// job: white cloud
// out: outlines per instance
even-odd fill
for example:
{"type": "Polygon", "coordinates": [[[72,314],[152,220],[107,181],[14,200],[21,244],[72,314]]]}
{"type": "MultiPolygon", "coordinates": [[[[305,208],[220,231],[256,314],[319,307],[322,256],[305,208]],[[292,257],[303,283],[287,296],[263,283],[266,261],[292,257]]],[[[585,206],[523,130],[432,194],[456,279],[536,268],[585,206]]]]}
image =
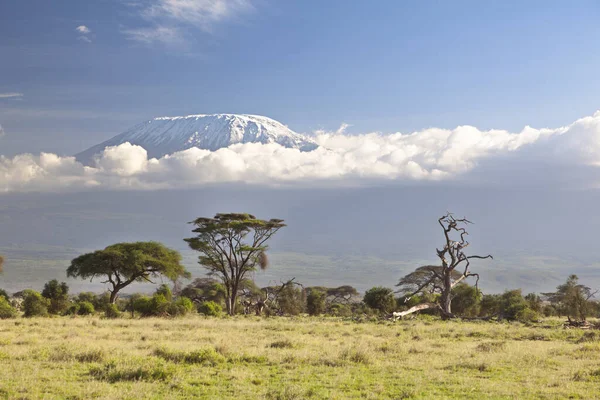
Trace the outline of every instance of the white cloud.
{"type": "Polygon", "coordinates": [[[79,25],[81,26],[75,27],[76,31],[82,34],[87,34],[91,33],[91,31],[88,27],[84,25],[79,25]]]}
{"type": "Polygon", "coordinates": [[[86,43],[92,43],[92,41],[89,37],[89,34],[91,34],[91,30],[86,26],[85,25],[81,25],[75,28],[75,29],[80,35],[76,38],[79,40],[86,43]]]}
{"type": "Polygon", "coordinates": [[[216,24],[238,17],[249,11],[253,10],[252,0],[154,0],[149,4],[142,6],[137,2],[132,5],[139,8],[141,17],[153,24],[148,27],[126,29],[122,31],[131,40],[135,40],[147,44],[158,42],[169,45],[185,43],[184,32],[185,28],[196,28],[206,32],[212,32],[216,24]]]}
{"type": "Polygon", "coordinates": [[[231,18],[253,9],[252,3],[248,0],[159,0],[143,11],[143,15],[149,19],[169,19],[178,22],[184,22],[196,26],[205,31],[211,31],[214,24],[231,18]]]}
{"type": "Polygon", "coordinates": [[[170,45],[180,44],[184,42],[183,37],[179,29],[171,27],[155,26],[157,27],[124,30],[123,32],[129,40],[133,40],[147,44],[151,44],[155,42],[159,42],[163,44],[170,45]]]}
{"type": "MultiPolygon", "coordinates": [[[[552,176],[552,168],[564,174],[571,167],[596,169],[600,164],[600,111],[592,116],[580,119],[568,126],[555,129],[536,129],[527,127],[517,134],[501,130],[481,131],[471,126],[460,126],[452,130],[432,128],[409,134],[382,135],[374,133],[349,136],[340,131],[331,133],[321,132],[315,137],[320,147],[312,152],[303,152],[273,144],[238,144],[212,152],[194,148],[157,159],[148,159],[146,149],[128,143],[105,149],[93,167],[84,167],[73,158],[44,153],[38,156],[23,154],[12,158],[0,157],[0,192],[82,190],[87,188],[114,189],[152,189],[201,186],[206,184],[236,182],[260,185],[356,185],[387,181],[413,181],[468,180],[485,162],[502,173],[506,167],[501,162],[489,163],[510,155],[513,162],[523,171],[540,171],[545,177],[552,176]]],[[[507,176],[509,182],[515,176],[507,176]]],[[[597,179],[593,173],[590,179],[597,179]]]]}
{"type": "Polygon", "coordinates": [[[10,92],[8,93],[0,93],[0,99],[7,98],[21,98],[25,95],[22,93],[10,92]]]}
{"type": "Polygon", "coordinates": [[[5,131],[1,125],[0,126],[0,137],[4,136],[5,135],[5,131]]]}

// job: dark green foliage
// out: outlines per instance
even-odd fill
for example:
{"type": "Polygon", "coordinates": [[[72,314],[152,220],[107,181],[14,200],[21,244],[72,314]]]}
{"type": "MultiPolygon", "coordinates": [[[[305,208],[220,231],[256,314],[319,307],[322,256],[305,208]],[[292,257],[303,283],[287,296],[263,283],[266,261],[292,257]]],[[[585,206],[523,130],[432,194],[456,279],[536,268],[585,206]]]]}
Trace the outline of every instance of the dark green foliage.
{"type": "Polygon", "coordinates": [[[238,297],[243,282],[246,278],[248,273],[255,271],[257,267],[265,269],[268,263],[265,254],[267,247],[266,242],[280,229],[285,226],[282,219],[261,220],[252,215],[244,213],[230,213],[228,214],[218,214],[213,218],[198,218],[191,223],[195,225],[193,232],[197,235],[192,238],[184,239],[192,249],[200,252],[199,263],[208,270],[210,275],[219,277],[225,289],[225,296],[227,312],[232,316],[236,310],[238,297]]]}
{"type": "Polygon", "coordinates": [[[134,282],[145,282],[163,276],[174,281],[181,277],[186,277],[190,275],[181,264],[181,256],[177,251],[172,250],[157,242],[137,242],[133,243],[120,243],[109,246],[102,250],[82,255],[74,259],[67,271],[67,276],[84,279],[105,278],[110,284],[110,303],[114,303],[120,290],[134,282]]]}
{"type": "Polygon", "coordinates": [[[68,285],[64,282],[60,283],[55,278],[45,284],[44,288],[42,292],[42,296],[49,300],[49,304],[48,311],[51,314],[63,314],[68,308],[70,304],[68,293],[69,289],[68,285]]]}
{"type": "Polygon", "coordinates": [[[278,307],[283,314],[288,315],[298,315],[304,312],[306,308],[306,300],[304,292],[302,289],[291,286],[293,285],[288,285],[280,292],[277,298],[278,307]]]}
{"type": "Polygon", "coordinates": [[[330,306],[327,313],[333,316],[344,317],[348,317],[352,316],[352,308],[347,304],[335,303],[330,306]]]}
{"type": "Polygon", "coordinates": [[[185,287],[178,295],[188,298],[195,302],[199,303],[205,301],[213,301],[220,304],[224,303],[226,291],[224,285],[212,278],[196,278],[193,282],[185,287]]]}
{"type": "Polygon", "coordinates": [[[119,318],[121,316],[121,312],[118,308],[116,304],[110,304],[105,308],[104,312],[105,317],[111,319],[119,318]]]}
{"type": "Polygon", "coordinates": [[[10,301],[10,297],[8,293],[3,289],[0,289],[0,297],[2,297],[6,299],[8,301],[10,301]]]}
{"type": "Polygon", "coordinates": [[[458,283],[452,290],[452,310],[456,315],[472,317],[478,315],[480,310],[480,304],[482,296],[481,292],[477,288],[466,283],[458,283]]]}
{"type": "Polygon", "coordinates": [[[3,296],[0,296],[0,319],[4,319],[13,318],[17,316],[17,312],[14,307],[12,307],[8,300],[3,296]]]}
{"type": "Polygon", "coordinates": [[[501,313],[502,317],[508,320],[517,320],[519,315],[525,311],[528,307],[527,301],[523,298],[522,293],[520,289],[506,291],[501,297],[501,313]]]}
{"type": "Polygon", "coordinates": [[[26,290],[23,292],[24,298],[22,307],[23,309],[25,317],[44,316],[48,316],[48,311],[49,301],[40,294],[40,293],[33,290],[26,290]]]}
{"type": "Polygon", "coordinates": [[[480,316],[496,316],[500,314],[501,310],[501,295],[495,294],[487,294],[482,296],[482,299],[480,303],[480,316]]]}
{"type": "Polygon", "coordinates": [[[95,310],[94,305],[91,303],[86,301],[82,301],[77,303],[78,309],[77,313],[79,314],[77,315],[90,315],[94,314],[95,310]]]}
{"type": "Polygon", "coordinates": [[[324,313],[326,309],[326,304],[325,302],[327,294],[326,292],[317,288],[309,288],[308,292],[307,301],[307,310],[310,315],[315,316],[320,315],[324,313]]]}
{"type": "Polygon", "coordinates": [[[585,285],[579,284],[577,275],[571,275],[564,284],[558,286],[556,293],[546,293],[544,294],[551,303],[556,306],[559,314],[564,315],[579,321],[585,321],[587,316],[591,315],[595,307],[590,300],[593,296],[591,289],[585,285]]]}
{"type": "Polygon", "coordinates": [[[529,308],[538,313],[542,313],[544,307],[542,298],[538,295],[534,293],[529,293],[524,297],[528,304],[529,308]]]}
{"type": "Polygon", "coordinates": [[[222,310],[221,306],[218,304],[212,301],[205,301],[207,302],[202,302],[198,307],[198,312],[204,315],[209,316],[218,316],[221,314],[222,310]]]}
{"type": "Polygon", "coordinates": [[[366,292],[363,299],[364,303],[371,308],[379,311],[383,313],[390,313],[395,309],[396,303],[392,289],[381,287],[373,287],[366,292]]]}
{"type": "Polygon", "coordinates": [[[168,309],[169,316],[180,316],[188,314],[194,310],[194,305],[192,301],[188,298],[184,297],[179,297],[179,298],[171,302],[168,309]]]}

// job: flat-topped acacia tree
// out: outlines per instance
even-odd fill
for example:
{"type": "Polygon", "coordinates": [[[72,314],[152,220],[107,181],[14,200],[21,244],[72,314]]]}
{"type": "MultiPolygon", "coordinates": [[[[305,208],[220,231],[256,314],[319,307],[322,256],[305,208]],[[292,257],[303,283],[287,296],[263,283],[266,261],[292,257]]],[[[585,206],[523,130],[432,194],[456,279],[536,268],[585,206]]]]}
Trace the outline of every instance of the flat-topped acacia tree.
{"type": "Polygon", "coordinates": [[[250,271],[255,271],[258,265],[264,270],[268,264],[266,253],[267,247],[266,243],[280,228],[287,226],[279,219],[261,220],[250,214],[238,213],[230,213],[226,214],[218,214],[213,218],[199,218],[191,222],[196,227],[192,231],[198,235],[192,238],[184,239],[193,250],[200,252],[199,263],[207,269],[209,275],[220,278],[225,289],[227,312],[232,316],[235,312],[236,302],[246,276],[250,271]]]}
{"type": "Polygon", "coordinates": [[[158,242],[136,242],[132,243],[119,243],[109,246],[104,249],[82,255],[74,259],[67,270],[67,276],[84,279],[107,278],[103,283],[110,283],[110,302],[114,303],[118,296],[119,291],[134,282],[152,282],[151,278],[157,278],[163,276],[173,281],[181,277],[189,278],[190,274],[181,263],[181,256],[177,251],[170,249],[158,242]]]}

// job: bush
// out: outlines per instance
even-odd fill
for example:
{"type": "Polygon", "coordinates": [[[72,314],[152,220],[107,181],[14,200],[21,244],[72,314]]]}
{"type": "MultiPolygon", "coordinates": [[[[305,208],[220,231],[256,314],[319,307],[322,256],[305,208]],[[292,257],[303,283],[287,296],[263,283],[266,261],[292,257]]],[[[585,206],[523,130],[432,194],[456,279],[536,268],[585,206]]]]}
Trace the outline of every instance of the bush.
{"type": "Polygon", "coordinates": [[[9,302],[5,297],[0,295],[0,319],[4,319],[13,318],[17,316],[17,312],[15,308],[11,306],[9,302]]]}
{"type": "Polygon", "coordinates": [[[58,280],[54,279],[45,284],[42,292],[42,296],[49,300],[48,312],[52,314],[62,314],[68,309],[69,305],[68,291],[69,291],[68,285],[65,282],[59,283],[58,280]]]}
{"type": "Polygon", "coordinates": [[[40,294],[40,293],[33,290],[24,291],[23,309],[25,317],[44,316],[48,316],[48,311],[49,301],[40,294]]]}
{"type": "Polygon", "coordinates": [[[168,311],[171,316],[176,316],[185,315],[194,310],[194,304],[189,298],[185,297],[181,297],[171,303],[168,311]]]}
{"type": "Polygon", "coordinates": [[[134,311],[139,312],[142,317],[157,316],[166,315],[170,314],[172,303],[168,301],[163,294],[155,294],[151,297],[145,296],[136,296],[132,298],[133,306],[134,311]]]}
{"type": "Polygon", "coordinates": [[[345,304],[335,303],[329,307],[328,313],[334,316],[343,317],[347,317],[352,316],[352,310],[350,306],[345,304]]]}
{"type": "Polygon", "coordinates": [[[105,309],[105,317],[111,319],[118,318],[121,316],[121,312],[118,308],[116,304],[109,304],[105,309]]]}
{"type": "Polygon", "coordinates": [[[159,286],[159,287],[154,294],[163,295],[168,302],[171,302],[173,299],[173,295],[171,290],[168,285],[164,284],[163,284],[159,286]]]}
{"type": "Polygon", "coordinates": [[[94,314],[95,310],[95,308],[93,304],[89,302],[85,301],[84,301],[77,303],[78,307],[78,315],[90,315],[94,314]]]}
{"type": "Polygon", "coordinates": [[[481,293],[477,288],[466,283],[458,283],[452,290],[453,297],[452,302],[452,312],[457,315],[473,317],[478,315],[479,313],[481,297],[481,293]]]}
{"type": "Polygon", "coordinates": [[[288,285],[280,292],[277,301],[280,309],[284,314],[291,315],[298,315],[304,312],[306,306],[306,302],[304,294],[302,290],[288,285]]]}
{"type": "Polygon", "coordinates": [[[316,316],[321,314],[325,312],[326,306],[325,302],[326,298],[326,292],[318,289],[309,290],[310,292],[307,297],[307,310],[310,316],[316,316]]]}
{"type": "Polygon", "coordinates": [[[527,301],[523,298],[522,293],[520,289],[506,291],[506,292],[501,295],[500,305],[501,309],[501,313],[502,317],[508,320],[517,320],[519,315],[524,315],[526,309],[529,309],[527,301]]]}
{"type": "Polygon", "coordinates": [[[540,318],[540,314],[537,312],[529,308],[525,308],[517,313],[516,318],[518,321],[523,322],[539,322],[540,318]]]}
{"type": "Polygon", "coordinates": [[[396,304],[392,290],[388,288],[380,287],[374,287],[366,292],[363,300],[371,309],[377,310],[383,313],[388,313],[392,312],[395,308],[396,304]]]}
{"type": "Polygon", "coordinates": [[[8,293],[3,289],[0,289],[0,297],[3,297],[5,300],[10,301],[10,297],[8,293]]]}
{"type": "Polygon", "coordinates": [[[221,314],[222,310],[221,306],[218,304],[212,301],[207,301],[200,304],[199,304],[198,308],[198,312],[207,316],[218,316],[221,314]]]}
{"type": "Polygon", "coordinates": [[[71,304],[64,314],[68,315],[78,315],[80,307],[79,303],[71,303],[71,304]]]}

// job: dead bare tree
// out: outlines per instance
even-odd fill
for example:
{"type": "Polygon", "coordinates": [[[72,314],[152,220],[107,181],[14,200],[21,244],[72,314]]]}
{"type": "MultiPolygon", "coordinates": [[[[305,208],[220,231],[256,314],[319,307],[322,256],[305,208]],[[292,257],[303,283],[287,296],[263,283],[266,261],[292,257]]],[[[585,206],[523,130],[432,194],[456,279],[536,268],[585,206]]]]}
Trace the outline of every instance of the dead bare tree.
{"type": "Polygon", "coordinates": [[[452,288],[469,277],[476,277],[476,287],[479,280],[479,275],[470,271],[470,259],[493,259],[492,255],[481,256],[477,255],[466,255],[465,250],[470,244],[466,239],[467,233],[466,226],[473,223],[465,218],[457,219],[450,212],[438,219],[438,223],[443,229],[445,241],[444,248],[435,250],[441,262],[440,266],[428,266],[420,267],[412,273],[402,278],[397,286],[402,287],[399,291],[404,293],[406,300],[419,293],[440,293],[439,302],[420,304],[406,311],[399,313],[394,313],[394,317],[401,317],[410,313],[430,308],[439,308],[442,318],[447,319],[455,317],[451,310],[452,294],[452,288]]]}

